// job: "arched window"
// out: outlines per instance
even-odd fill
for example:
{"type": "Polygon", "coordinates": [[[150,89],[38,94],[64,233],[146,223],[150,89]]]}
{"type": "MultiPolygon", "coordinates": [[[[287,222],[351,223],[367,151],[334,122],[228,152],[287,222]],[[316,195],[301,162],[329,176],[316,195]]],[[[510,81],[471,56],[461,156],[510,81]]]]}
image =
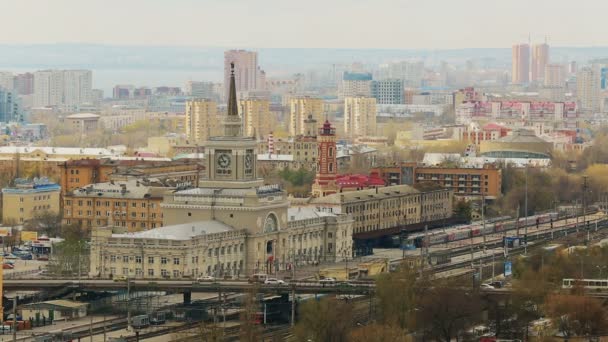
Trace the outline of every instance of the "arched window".
{"type": "Polygon", "coordinates": [[[329,172],[333,172],[333,163],[329,163],[329,172]]]}
{"type": "Polygon", "coordinates": [[[333,157],[333,149],[331,146],[329,149],[329,155],[328,153],[329,157],[333,157]]]}
{"type": "Polygon", "coordinates": [[[278,230],[278,222],[276,216],[273,214],[269,214],[266,219],[264,225],[264,231],[265,233],[274,232],[278,230]]]}

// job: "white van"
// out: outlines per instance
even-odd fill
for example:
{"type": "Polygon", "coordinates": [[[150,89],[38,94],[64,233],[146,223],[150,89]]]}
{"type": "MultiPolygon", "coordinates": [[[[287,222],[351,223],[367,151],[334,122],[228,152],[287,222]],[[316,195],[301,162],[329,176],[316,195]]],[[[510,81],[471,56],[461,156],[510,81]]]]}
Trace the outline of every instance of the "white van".
{"type": "Polygon", "coordinates": [[[257,274],[253,274],[248,280],[249,283],[264,283],[268,278],[268,274],[258,273],[257,274]]]}

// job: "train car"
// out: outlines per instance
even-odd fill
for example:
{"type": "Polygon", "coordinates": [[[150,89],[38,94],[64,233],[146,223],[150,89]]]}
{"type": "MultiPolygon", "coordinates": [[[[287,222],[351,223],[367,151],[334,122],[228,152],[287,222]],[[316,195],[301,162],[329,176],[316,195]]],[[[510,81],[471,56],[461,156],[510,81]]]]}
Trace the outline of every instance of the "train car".
{"type": "Polygon", "coordinates": [[[141,315],[137,316],[134,316],[131,320],[131,326],[135,329],[142,329],[146,328],[150,326],[150,320],[149,315],[141,315]]]}
{"type": "Polygon", "coordinates": [[[465,229],[467,230],[459,230],[459,231],[455,233],[455,241],[460,240],[466,239],[470,237],[471,233],[470,229],[465,229]]]}
{"type": "Polygon", "coordinates": [[[164,311],[159,311],[150,315],[150,324],[153,325],[161,325],[166,323],[166,312],[164,311]]]}
{"type": "Polygon", "coordinates": [[[452,242],[450,241],[455,241],[456,239],[456,233],[454,232],[450,232],[448,233],[447,234],[447,241],[452,242]]]}
{"type": "Polygon", "coordinates": [[[429,241],[430,245],[439,244],[447,242],[448,235],[445,233],[440,233],[438,234],[432,235],[429,237],[429,241]]]}

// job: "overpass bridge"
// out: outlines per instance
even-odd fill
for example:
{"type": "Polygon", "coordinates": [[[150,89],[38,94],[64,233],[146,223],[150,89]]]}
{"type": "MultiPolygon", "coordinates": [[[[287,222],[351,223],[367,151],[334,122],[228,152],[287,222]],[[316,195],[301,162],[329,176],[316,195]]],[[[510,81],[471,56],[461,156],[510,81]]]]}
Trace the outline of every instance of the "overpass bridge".
{"type": "Polygon", "coordinates": [[[228,281],[206,282],[201,283],[189,280],[140,280],[116,281],[105,279],[18,279],[13,280],[4,280],[3,286],[5,291],[47,291],[51,292],[64,290],[88,292],[104,292],[125,291],[158,292],[184,293],[184,302],[190,302],[189,297],[192,292],[212,293],[245,292],[269,293],[280,294],[287,293],[310,294],[339,294],[368,295],[373,293],[375,289],[375,282],[355,282],[328,284],[322,284],[316,281],[295,281],[285,285],[268,285],[232,280],[228,281]]]}

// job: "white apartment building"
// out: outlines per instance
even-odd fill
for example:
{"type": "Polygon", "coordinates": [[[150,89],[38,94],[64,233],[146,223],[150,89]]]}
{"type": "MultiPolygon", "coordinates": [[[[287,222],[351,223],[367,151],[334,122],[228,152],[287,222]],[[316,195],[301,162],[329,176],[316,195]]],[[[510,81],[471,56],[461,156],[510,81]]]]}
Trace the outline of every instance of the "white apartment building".
{"type": "Polygon", "coordinates": [[[56,106],[67,111],[77,111],[79,106],[92,101],[92,72],[89,70],[43,70],[34,73],[34,106],[39,107],[56,106]]]}
{"type": "Polygon", "coordinates": [[[585,67],[580,69],[577,73],[577,99],[581,110],[583,111],[596,113],[600,111],[600,102],[601,80],[599,68],[600,67],[595,66],[591,67],[585,67]]]}

